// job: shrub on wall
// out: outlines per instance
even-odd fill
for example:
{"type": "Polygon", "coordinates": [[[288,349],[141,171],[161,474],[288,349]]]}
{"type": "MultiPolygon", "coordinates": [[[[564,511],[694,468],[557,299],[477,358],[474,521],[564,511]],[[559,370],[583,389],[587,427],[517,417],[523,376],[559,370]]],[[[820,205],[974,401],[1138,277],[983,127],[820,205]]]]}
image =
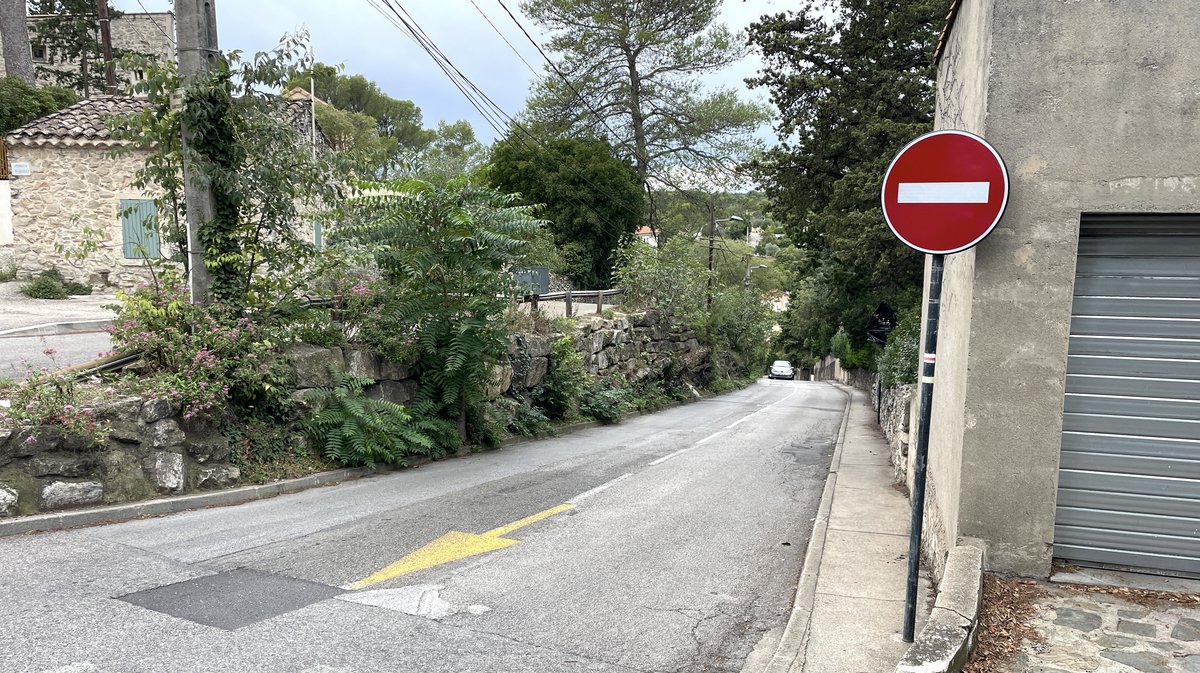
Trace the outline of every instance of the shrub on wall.
{"type": "Polygon", "coordinates": [[[902,313],[896,327],[888,338],[888,342],[881,352],[877,361],[877,370],[881,377],[883,386],[887,387],[915,383],[919,365],[921,324],[920,326],[920,307],[915,307],[902,313]]]}

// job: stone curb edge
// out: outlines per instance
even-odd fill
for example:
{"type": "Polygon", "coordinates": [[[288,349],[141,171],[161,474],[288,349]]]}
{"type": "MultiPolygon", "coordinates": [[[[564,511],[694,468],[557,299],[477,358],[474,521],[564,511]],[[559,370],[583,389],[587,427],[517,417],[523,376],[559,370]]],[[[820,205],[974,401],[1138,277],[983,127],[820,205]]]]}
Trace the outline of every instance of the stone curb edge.
{"type": "Polygon", "coordinates": [[[965,539],[949,551],[937,597],[927,622],[895,669],[897,673],[959,673],[965,666],[975,645],[979,615],[982,601],[982,587],[985,547],[981,540],[965,539]]]}
{"type": "Polygon", "coordinates": [[[70,335],[102,332],[113,324],[111,319],[96,319],[79,321],[52,323],[48,323],[5,330],[0,330],[0,338],[15,338],[70,335]]]}
{"type": "Polygon", "coordinates": [[[854,397],[843,386],[833,385],[847,396],[839,433],[827,478],[810,535],[791,613],[775,652],[761,673],[793,673],[803,670],[811,617],[815,601],[817,585],[840,463],[854,397]]]}
{"type": "MultiPolygon", "coordinates": [[[[337,484],[343,482],[421,466],[435,461],[427,457],[414,457],[405,466],[392,466],[345,468],[265,484],[86,509],[33,515],[12,519],[0,520],[0,538],[28,533],[45,532],[121,522],[211,507],[230,506],[337,484]]],[[[498,448],[505,448],[603,426],[599,421],[586,421],[555,428],[552,434],[540,437],[521,437],[503,442],[498,448]]],[[[622,417],[621,422],[642,416],[710,398],[702,397],[671,403],[653,412],[635,412],[622,417]]],[[[474,453],[468,449],[462,449],[446,458],[463,457],[474,453]]]]}

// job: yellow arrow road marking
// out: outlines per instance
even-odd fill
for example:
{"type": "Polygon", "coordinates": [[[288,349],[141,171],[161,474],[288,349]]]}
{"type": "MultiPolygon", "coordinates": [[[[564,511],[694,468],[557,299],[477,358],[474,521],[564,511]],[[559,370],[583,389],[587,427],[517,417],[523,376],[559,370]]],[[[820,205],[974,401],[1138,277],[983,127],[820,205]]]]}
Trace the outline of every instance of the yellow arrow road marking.
{"type": "Polygon", "coordinates": [[[572,503],[565,503],[480,534],[452,531],[369,576],[348,586],[349,590],[356,590],[416,571],[430,568],[446,563],[505,548],[517,544],[518,540],[507,539],[502,536],[575,507],[572,503]]]}

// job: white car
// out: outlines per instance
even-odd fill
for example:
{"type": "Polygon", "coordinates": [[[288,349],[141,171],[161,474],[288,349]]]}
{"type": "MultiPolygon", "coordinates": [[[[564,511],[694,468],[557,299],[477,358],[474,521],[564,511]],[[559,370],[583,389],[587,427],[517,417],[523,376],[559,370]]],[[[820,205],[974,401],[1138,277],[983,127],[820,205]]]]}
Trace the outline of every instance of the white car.
{"type": "Polygon", "coordinates": [[[784,360],[774,361],[769,370],[768,375],[770,379],[784,379],[795,380],[795,370],[792,366],[789,361],[784,360]]]}

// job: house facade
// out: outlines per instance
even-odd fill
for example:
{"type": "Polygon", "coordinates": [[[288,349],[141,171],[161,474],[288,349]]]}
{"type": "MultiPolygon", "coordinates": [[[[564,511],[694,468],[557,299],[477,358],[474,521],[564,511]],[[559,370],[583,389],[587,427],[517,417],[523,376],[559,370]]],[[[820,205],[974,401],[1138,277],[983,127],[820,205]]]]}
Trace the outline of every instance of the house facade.
{"type": "MultiPolygon", "coordinates": [[[[53,267],[68,277],[94,285],[137,286],[149,280],[148,261],[172,256],[176,252],[158,235],[155,196],[131,186],[137,172],[144,164],[147,153],[113,137],[108,125],[113,118],[143,111],[148,103],[142,99],[126,97],[93,97],[16,129],[4,138],[11,173],[8,180],[0,180],[0,269],[12,267],[22,279],[53,267]],[[85,259],[74,259],[64,252],[79,251],[89,250],[85,259]]],[[[302,101],[285,101],[281,110],[282,120],[297,130],[298,141],[308,145],[313,127],[310,103],[302,101]]],[[[296,223],[302,237],[319,242],[319,234],[308,221],[296,223]]],[[[317,152],[325,152],[328,145],[323,133],[316,129],[317,152]]]]}
{"type": "MultiPolygon", "coordinates": [[[[110,35],[114,49],[130,53],[143,54],[164,62],[175,61],[175,16],[169,12],[150,13],[124,13],[110,21],[110,35]]],[[[56,53],[53,45],[39,41],[36,31],[37,23],[46,20],[46,16],[34,15],[28,18],[32,51],[37,83],[41,85],[57,85],[56,79],[51,71],[79,70],[80,62],[63,62],[56,53]]],[[[118,84],[132,85],[144,79],[145,72],[124,69],[118,62],[116,69],[118,84]]],[[[5,65],[0,58],[0,77],[6,76],[5,65]]],[[[98,22],[94,28],[98,41],[99,29],[98,22]]]]}
{"type": "Polygon", "coordinates": [[[933,403],[924,540],[928,558],[938,567],[947,549],[967,537],[986,541],[990,569],[1036,577],[1049,576],[1053,560],[1183,575],[1200,573],[1200,157],[1200,50],[1195,49],[1200,3],[1184,0],[1142,3],[1023,0],[956,0],[938,50],[937,128],[969,131],[987,139],[1003,155],[1012,188],[1006,213],[991,235],[975,248],[946,257],[933,403]]]}

